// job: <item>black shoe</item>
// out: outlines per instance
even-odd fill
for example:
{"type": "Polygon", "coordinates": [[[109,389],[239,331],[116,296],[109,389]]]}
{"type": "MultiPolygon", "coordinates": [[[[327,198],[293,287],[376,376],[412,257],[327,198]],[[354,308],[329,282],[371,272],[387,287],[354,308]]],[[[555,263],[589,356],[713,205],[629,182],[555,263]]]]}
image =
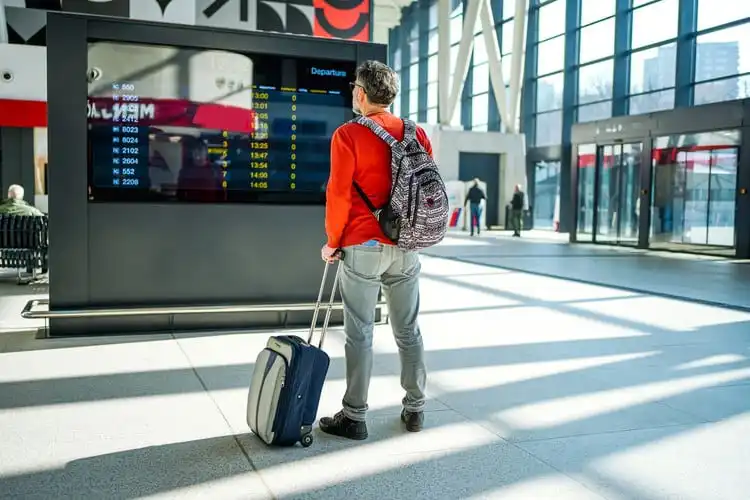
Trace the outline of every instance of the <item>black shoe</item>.
{"type": "Polygon", "coordinates": [[[424,412],[410,412],[404,409],[401,414],[401,421],[405,424],[407,431],[412,432],[418,432],[422,430],[424,423],[424,412]]]}
{"type": "Polygon", "coordinates": [[[355,440],[365,440],[368,436],[366,422],[362,421],[355,421],[345,416],[342,410],[332,417],[324,417],[320,419],[319,426],[322,431],[329,434],[355,440]]]}

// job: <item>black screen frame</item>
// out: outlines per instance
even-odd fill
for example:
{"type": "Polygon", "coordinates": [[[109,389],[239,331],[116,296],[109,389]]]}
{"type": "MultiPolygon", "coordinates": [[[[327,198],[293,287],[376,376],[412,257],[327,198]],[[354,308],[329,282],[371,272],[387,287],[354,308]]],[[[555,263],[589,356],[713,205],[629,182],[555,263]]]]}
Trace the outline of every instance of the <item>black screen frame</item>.
{"type": "MultiPolygon", "coordinates": [[[[76,14],[49,12],[47,16],[47,77],[49,154],[49,211],[51,215],[49,263],[55,274],[50,287],[50,310],[182,304],[283,304],[308,301],[320,291],[320,246],[325,242],[323,206],[288,206],[276,204],[89,203],[87,195],[88,177],[86,166],[87,116],[87,41],[95,39],[240,51],[253,50],[278,54],[317,57],[360,63],[370,60],[387,61],[386,45],[254,31],[231,30],[76,14]]],[[[48,335],[120,334],[193,329],[244,329],[262,326],[273,328],[310,321],[310,314],[304,312],[228,314],[206,314],[71,318],[51,318],[48,335]]]]}
{"type": "MultiPolygon", "coordinates": [[[[95,170],[91,156],[90,136],[87,132],[87,168],[88,203],[137,203],[183,205],[187,204],[212,205],[239,204],[302,205],[325,205],[326,195],[324,191],[317,192],[307,191],[267,191],[250,189],[244,190],[234,190],[228,193],[225,200],[215,201],[188,200],[164,197],[147,189],[121,188],[95,186],[93,180],[95,170]]],[[[349,86],[349,80],[353,81],[357,63],[356,59],[333,57],[333,54],[307,53],[285,54],[274,45],[274,51],[281,57],[293,60],[306,60],[322,65],[330,62],[339,65],[346,65],[350,76],[342,86],[345,117],[342,124],[354,117],[351,92],[346,91],[349,86]]],[[[171,47],[188,50],[224,50],[252,57],[269,57],[258,50],[237,50],[216,46],[207,47],[202,43],[190,44],[171,44],[119,38],[110,36],[94,36],[89,32],[86,41],[87,50],[94,43],[133,44],[158,47],[171,47]]],[[[87,119],[87,131],[90,124],[87,119]]]]}

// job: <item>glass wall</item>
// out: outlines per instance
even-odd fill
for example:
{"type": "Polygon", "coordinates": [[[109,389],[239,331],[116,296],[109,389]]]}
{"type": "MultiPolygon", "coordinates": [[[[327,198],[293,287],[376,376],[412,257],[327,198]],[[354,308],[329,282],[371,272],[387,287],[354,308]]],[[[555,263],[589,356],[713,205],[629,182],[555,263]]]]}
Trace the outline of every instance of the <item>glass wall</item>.
{"type": "Polygon", "coordinates": [[[663,137],[654,140],[651,230],[651,247],[670,247],[674,244],[705,245],[731,247],[735,246],[735,210],[737,183],[737,171],[740,135],[736,130],[663,137]]]}
{"type": "Polygon", "coordinates": [[[535,86],[535,107],[534,114],[529,119],[535,123],[534,145],[539,146],[559,145],[562,141],[563,101],[565,57],[566,2],[575,0],[554,0],[540,6],[538,12],[538,35],[536,45],[537,58],[535,86]]]}
{"type": "Polygon", "coordinates": [[[640,182],[641,158],[643,147],[640,143],[619,143],[600,146],[586,144],[579,146],[577,167],[578,179],[577,191],[578,201],[577,241],[583,241],[629,245],[636,245],[638,241],[640,213],[640,182]]]}
{"type": "MultiPolygon", "coordinates": [[[[529,0],[529,7],[520,120],[529,147],[569,145],[572,125],[624,115],[634,115],[750,97],[750,1],[732,0],[631,0],[627,8],[617,11],[620,0],[529,0]]],[[[403,86],[404,97],[394,106],[394,112],[413,118],[421,115],[431,124],[438,121],[438,0],[418,0],[402,11],[401,25],[393,30],[391,53],[394,66],[409,83],[403,86]]],[[[490,83],[487,51],[479,20],[475,26],[468,27],[474,36],[474,45],[470,57],[465,89],[450,124],[477,131],[498,129],[499,121],[490,83]]],[[[502,69],[507,82],[512,62],[515,0],[490,0],[494,17],[493,27],[500,48],[502,69]]],[[[463,30],[465,0],[451,0],[450,30],[450,74],[455,75],[459,44],[463,30]]],[[[547,200],[551,179],[561,177],[549,174],[544,185],[530,178],[529,199],[547,200]]],[[[534,216],[538,221],[536,227],[549,227],[549,206],[537,203],[534,216]]],[[[679,236],[684,240],[727,241],[728,236],[719,237],[717,230],[706,230],[704,236],[679,236]]],[[[727,164],[730,153],[717,153],[721,165],[727,164]]],[[[560,158],[563,171],[567,172],[569,159],[560,158]]],[[[706,210],[720,211],[719,206],[708,203],[706,210]]],[[[725,224],[726,217],[722,216],[714,224],[725,224]]],[[[709,178],[721,183],[716,175],[708,173],[709,178]]]]}
{"type": "Polygon", "coordinates": [[[593,242],[595,202],[597,153],[596,145],[591,144],[587,144],[578,146],[577,165],[576,164],[578,180],[577,187],[577,198],[576,202],[577,210],[577,240],[583,242],[593,242]]]}
{"type": "Polygon", "coordinates": [[[698,0],[697,29],[694,77],[694,101],[696,105],[741,98],[750,97],[750,23],[747,22],[750,17],[750,3],[727,0],[698,0]]]}
{"type": "Polygon", "coordinates": [[[578,30],[579,41],[578,68],[577,121],[582,122],[609,118],[612,114],[613,82],[614,77],[615,27],[614,7],[605,2],[595,8],[591,2],[586,2],[582,7],[582,15],[595,19],[578,30]]]}
{"type": "Polygon", "coordinates": [[[638,240],[638,226],[640,211],[639,195],[640,191],[640,184],[639,180],[641,165],[642,144],[638,143],[614,144],[600,147],[597,159],[596,200],[597,204],[596,235],[596,241],[630,245],[635,245],[638,240]]]}
{"type": "Polygon", "coordinates": [[[554,229],[556,221],[559,221],[559,203],[561,161],[541,161],[534,164],[533,207],[533,227],[536,229],[554,229]]]}
{"type": "MultiPolygon", "coordinates": [[[[690,2],[675,0],[633,0],[628,10],[616,11],[617,0],[530,0],[528,33],[525,65],[530,64],[524,83],[523,129],[530,137],[529,146],[559,145],[569,141],[571,130],[563,130],[563,116],[570,113],[570,123],[591,121],[624,114],[639,114],[686,106],[750,97],[750,2],[735,0],[697,0],[690,2]],[[568,75],[575,75],[576,91],[566,95],[564,86],[568,75]],[[679,87],[693,89],[677,97],[675,89],[679,87]],[[680,18],[691,20],[680,25],[680,18]]],[[[404,87],[404,105],[393,109],[414,118],[424,106],[428,122],[436,122],[438,117],[437,64],[438,41],[437,24],[437,0],[416,2],[403,11],[402,25],[394,29],[392,59],[402,76],[409,72],[409,85],[404,87]],[[420,81],[419,65],[426,65],[426,81],[420,81]],[[420,45],[420,29],[426,35],[420,45]]],[[[496,105],[490,97],[489,69],[484,38],[479,34],[481,22],[470,28],[475,35],[470,64],[471,72],[469,87],[458,105],[472,108],[462,122],[460,109],[454,113],[453,125],[476,130],[486,130],[492,113],[487,110],[496,105]]],[[[495,33],[501,50],[504,76],[510,75],[515,0],[492,0],[495,33]]],[[[459,44],[463,28],[463,1],[452,0],[451,24],[451,74],[455,73],[459,44]]]]}

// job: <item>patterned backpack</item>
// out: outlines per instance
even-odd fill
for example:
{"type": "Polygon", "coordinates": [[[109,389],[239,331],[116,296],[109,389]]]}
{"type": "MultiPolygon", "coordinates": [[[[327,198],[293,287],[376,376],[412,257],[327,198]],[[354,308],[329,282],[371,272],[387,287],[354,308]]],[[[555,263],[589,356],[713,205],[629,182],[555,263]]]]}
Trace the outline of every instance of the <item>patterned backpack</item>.
{"type": "Polygon", "coordinates": [[[400,143],[378,124],[368,117],[360,116],[351,121],[368,128],[390,146],[392,154],[391,164],[392,174],[392,185],[389,201],[384,208],[376,209],[360,187],[354,182],[354,187],[377,219],[384,234],[400,248],[406,251],[414,251],[430,247],[442,241],[447,230],[449,215],[449,204],[445,186],[435,162],[418,140],[416,134],[416,124],[409,120],[404,120],[404,138],[400,143]]]}

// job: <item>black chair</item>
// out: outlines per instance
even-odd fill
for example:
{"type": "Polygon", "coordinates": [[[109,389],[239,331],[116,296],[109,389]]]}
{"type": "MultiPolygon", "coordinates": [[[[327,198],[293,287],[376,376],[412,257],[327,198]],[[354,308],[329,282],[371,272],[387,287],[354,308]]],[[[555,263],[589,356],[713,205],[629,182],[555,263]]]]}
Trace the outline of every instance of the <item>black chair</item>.
{"type": "Polygon", "coordinates": [[[16,269],[18,273],[18,284],[26,284],[36,280],[38,269],[44,274],[48,272],[48,218],[44,216],[32,216],[0,214],[0,267],[8,269],[16,269]],[[31,278],[24,280],[22,276],[22,271],[31,274],[31,278]]]}

